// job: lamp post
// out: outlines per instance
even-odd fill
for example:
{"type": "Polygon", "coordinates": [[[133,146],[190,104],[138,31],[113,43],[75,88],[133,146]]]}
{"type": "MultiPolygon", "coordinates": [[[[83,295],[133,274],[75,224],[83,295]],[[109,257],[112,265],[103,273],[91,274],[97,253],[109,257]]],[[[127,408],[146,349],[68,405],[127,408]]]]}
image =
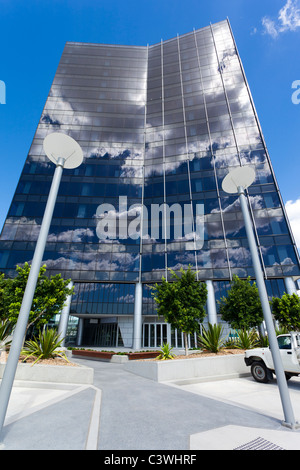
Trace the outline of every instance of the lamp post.
{"type": "Polygon", "coordinates": [[[44,149],[47,156],[56,166],[45,210],[28,278],[14,334],[0,389],[0,432],[1,434],[4,422],[15,376],[19,358],[23,344],[30,311],[36,286],[51,222],[62,174],[64,168],[70,169],[78,167],[82,163],[83,155],[81,148],[77,142],[69,136],[61,133],[52,133],[47,136],[44,141],[44,149]]]}
{"type": "Polygon", "coordinates": [[[246,232],[258,289],[267,330],[271,352],[272,356],[284,413],[285,421],[281,424],[294,429],[298,426],[295,420],[283,366],[274,326],[263,275],[254,234],[246,197],[244,192],[246,188],[252,184],[255,178],[255,173],[254,169],[248,166],[240,167],[233,170],[223,179],[222,188],[226,193],[238,194],[244,221],[246,232]]]}

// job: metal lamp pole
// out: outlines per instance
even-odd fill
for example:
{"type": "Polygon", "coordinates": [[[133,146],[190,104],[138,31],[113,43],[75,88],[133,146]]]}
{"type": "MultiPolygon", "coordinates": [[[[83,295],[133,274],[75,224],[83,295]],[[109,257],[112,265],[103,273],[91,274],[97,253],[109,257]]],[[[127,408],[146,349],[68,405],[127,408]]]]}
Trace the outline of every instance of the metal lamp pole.
{"type": "MultiPolygon", "coordinates": [[[[69,158],[56,157],[55,159],[52,153],[51,161],[55,161],[56,166],[45,210],[29,274],[15,330],[13,336],[12,342],[8,358],[4,372],[0,389],[0,434],[1,434],[5,418],[20,355],[26,331],[27,324],[34,295],[44,252],[58,192],[64,166],[69,158]]],[[[59,133],[59,140],[64,139],[65,146],[63,150],[70,156],[78,151],[78,144],[68,136],[59,133]],[[74,151],[74,143],[77,146],[74,151]]],[[[71,168],[72,164],[69,159],[67,168],[71,168]]],[[[50,136],[56,137],[55,133],[50,136]]],[[[75,167],[78,166],[78,159],[75,167]]]]}
{"type": "Polygon", "coordinates": [[[256,282],[258,289],[267,330],[270,347],[274,364],[275,372],[277,380],[283,408],[285,418],[285,422],[283,424],[289,427],[295,427],[296,423],[287,384],[279,348],[275,331],[270,307],[262,271],[258,254],[257,247],[254,235],[246,198],[243,187],[239,186],[238,189],[239,199],[243,216],[250,250],[255,274],[256,282]]]}
{"type": "Polygon", "coordinates": [[[282,424],[294,429],[299,426],[295,419],[281,357],[274,326],[269,302],[261,266],[256,242],[253,230],[252,222],[250,216],[246,197],[244,192],[247,187],[251,185],[255,178],[255,171],[250,167],[239,167],[230,172],[224,179],[222,183],[223,190],[228,193],[238,193],[246,231],[250,251],[252,259],[255,276],[267,330],[271,352],[272,356],[284,414],[285,420],[282,424]]]}

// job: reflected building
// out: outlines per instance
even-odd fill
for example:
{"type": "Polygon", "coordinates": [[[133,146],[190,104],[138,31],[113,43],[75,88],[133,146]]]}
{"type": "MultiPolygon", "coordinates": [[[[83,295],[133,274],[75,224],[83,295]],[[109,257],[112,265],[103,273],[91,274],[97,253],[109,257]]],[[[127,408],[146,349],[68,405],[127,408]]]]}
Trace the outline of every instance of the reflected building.
{"type": "MultiPolygon", "coordinates": [[[[177,271],[190,265],[197,271],[199,280],[206,281],[210,294],[207,306],[207,320],[213,320],[217,313],[217,300],[224,295],[234,274],[242,278],[255,277],[238,198],[224,193],[221,186],[222,180],[230,170],[239,165],[252,165],[256,171],[256,179],[247,192],[259,252],[269,296],[295,291],[294,280],[300,275],[298,255],[243,68],[228,20],[146,47],[123,46],[67,42],[65,47],[3,228],[0,241],[0,270],[10,276],[14,276],[16,264],[31,262],[54,170],[43,151],[43,139],[51,132],[63,132],[76,139],[84,151],[84,162],[78,169],[64,171],[43,261],[47,266],[49,274],[61,273],[64,278],[71,278],[76,286],[71,305],[70,322],[78,344],[89,346],[155,347],[166,341],[179,348],[182,344],[182,335],[157,318],[149,286],[163,277],[170,278],[168,268],[177,271]],[[156,221],[158,234],[154,239],[145,228],[144,217],[140,220],[141,237],[129,237],[124,235],[130,224],[136,222],[139,209],[148,214],[147,224],[151,226],[151,205],[164,203],[168,205],[190,206],[193,217],[190,230],[179,233],[175,229],[177,221],[171,214],[169,233],[164,230],[163,220],[156,221]],[[100,207],[104,203],[115,208],[114,217],[119,223],[117,237],[99,237],[100,207]],[[200,245],[195,242],[196,206],[203,207],[203,239],[200,245]],[[127,204],[120,207],[120,195],[127,204]]],[[[192,347],[196,338],[190,337],[192,347]]]]}

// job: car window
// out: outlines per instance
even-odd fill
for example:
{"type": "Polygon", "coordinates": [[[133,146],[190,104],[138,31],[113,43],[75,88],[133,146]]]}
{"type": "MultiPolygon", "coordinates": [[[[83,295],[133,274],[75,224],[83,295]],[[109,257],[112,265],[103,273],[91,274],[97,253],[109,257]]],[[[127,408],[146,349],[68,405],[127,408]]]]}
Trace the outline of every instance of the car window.
{"type": "Polygon", "coordinates": [[[277,338],[278,342],[279,349],[291,349],[291,338],[288,336],[282,336],[277,338]]]}

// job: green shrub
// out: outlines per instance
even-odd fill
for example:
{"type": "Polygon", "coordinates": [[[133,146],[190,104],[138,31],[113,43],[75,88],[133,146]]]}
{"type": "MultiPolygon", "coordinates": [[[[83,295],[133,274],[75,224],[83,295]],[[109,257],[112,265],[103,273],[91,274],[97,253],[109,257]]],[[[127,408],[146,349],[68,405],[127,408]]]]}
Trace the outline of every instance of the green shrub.
{"type": "Polygon", "coordinates": [[[258,334],[256,330],[254,329],[249,330],[243,329],[239,330],[237,330],[237,334],[238,336],[234,347],[240,349],[251,349],[257,347],[260,343],[259,344],[260,339],[258,334]]]}
{"type": "Polygon", "coordinates": [[[198,345],[202,348],[211,352],[218,353],[223,346],[225,345],[226,339],[222,337],[223,333],[223,329],[222,325],[218,324],[212,324],[208,323],[207,329],[203,328],[202,334],[198,335],[198,345]]]}
{"type": "Polygon", "coordinates": [[[25,343],[25,347],[21,350],[21,355],[25,357],[24,361],[30,357],[37,357],[33,364],[37,362],[42,359],[48,359],[58,357],[62,358],[69,362],[63,350],[58,349],[61,345],[63,339],[58,339],[60,338],[55,329],[46,329],[42,332],[40,332],[38,338],[34,337],[33,340],[30,340],[25,343]]]}
{"type": "Polygon", "coordinates": [[[173,347],[171,347],[168,343],[164,343],[162,347],[161,348],[161,352],[157,359],[161,360],[165,360],[172,359],[176,356],[175,355],[171,353],[173,347]]]}
{"type": "Polygon", "coordinates": [[[12,332],[13,328],[13,324],[8,320],[1,320],[0,323],[0,349],[6,348],[10,346],[11,342],[11,340],[9,338],[12,332]]]}
{"type": "Polygon", "coordinates": [[[265,336],[260,336],[259,341],[257,345],[259,347],[269,347],[269,340],[267,335],[265,336]]]}

